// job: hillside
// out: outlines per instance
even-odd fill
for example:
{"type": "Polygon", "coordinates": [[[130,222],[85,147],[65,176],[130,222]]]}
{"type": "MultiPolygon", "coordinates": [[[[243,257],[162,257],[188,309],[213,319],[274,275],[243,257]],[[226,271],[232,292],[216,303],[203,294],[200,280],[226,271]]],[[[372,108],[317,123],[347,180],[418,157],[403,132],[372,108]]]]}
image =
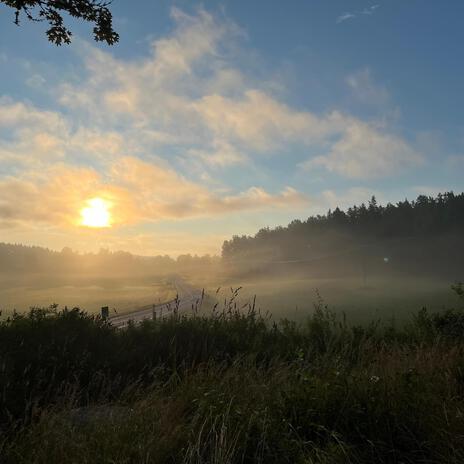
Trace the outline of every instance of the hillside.
{"type": "Polygon", "coordinates": [[[319,276],[338,277],[355,273],[362,267],[369,273],[381,274],[428,275],[452,280],[462,276],[462,264],[464,260],[464,248],[461,243],[464,232],[464,193],[457,195],[451,192],[432,197],[420,196],[413,202],[406,200],[396,204],[378,205],[374,196],[367,205],[354,206],[343,212],[338,208],[323,215],[310,217],[304,221],[296,220],[284,227],[260,229],[254,236],[235,236],[223,244],[222,253],[223,260],[234,270],[264,273],[286,271],[304,272],[307,276],[319,276]]]}

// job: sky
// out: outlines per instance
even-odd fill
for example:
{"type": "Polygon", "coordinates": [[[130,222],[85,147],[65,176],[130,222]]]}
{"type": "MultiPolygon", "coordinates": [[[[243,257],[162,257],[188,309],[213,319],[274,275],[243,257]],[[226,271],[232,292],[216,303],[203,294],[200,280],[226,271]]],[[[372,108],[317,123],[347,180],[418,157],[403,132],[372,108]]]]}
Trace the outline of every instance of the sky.
{"type": "Polygon", "coordinates": [[[380,0],[374,2],[349,0],[263,0],[181,1],[115,0],[110,7],[121,42],[112,47],[92,41],[91,26],[66,18],[74,37],[70,46],[57,47],[46,41],[44,24],[23,22],[19,28],[13,24],[13,10],[0,4],[0,242],[24,243],[59,250],[66,246],[78,251],[125,250],[140,255],[219,254],[223,241],[235,235],[254,234],[262,227],[284,225],[290,221],[365,202],[374,194],[381,204],[463,188],[464,152],[464,61],[462,57],[464,3],[460,1],[380,0]],[[105,215],[92,224],[92,214],[99,214],[100,207],[105,215]]]}

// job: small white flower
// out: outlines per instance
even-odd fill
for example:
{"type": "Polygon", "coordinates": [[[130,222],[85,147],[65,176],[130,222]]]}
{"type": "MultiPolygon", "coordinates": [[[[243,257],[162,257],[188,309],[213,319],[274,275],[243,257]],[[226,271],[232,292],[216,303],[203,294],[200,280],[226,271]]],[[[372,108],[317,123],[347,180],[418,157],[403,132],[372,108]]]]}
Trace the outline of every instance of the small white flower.
{"type": "Polygon", "coordinates": [[[374,384],[378,383],[380,379],[381,378],[375,375],[374,375],[370,377],[369,381],[374,384]]]}

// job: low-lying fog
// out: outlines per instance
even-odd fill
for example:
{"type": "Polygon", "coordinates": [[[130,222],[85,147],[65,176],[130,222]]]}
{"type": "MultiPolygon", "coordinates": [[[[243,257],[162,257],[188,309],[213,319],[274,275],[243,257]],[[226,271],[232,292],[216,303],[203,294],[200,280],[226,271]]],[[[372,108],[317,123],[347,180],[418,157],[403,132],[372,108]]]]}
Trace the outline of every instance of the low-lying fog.
{"type": "Polygon", "coordinates": [[[348,313],[351,319],[393,318],[400,320],[425,306],[432,309],[438,309],[455,303],[451,284],[464,280],[464,250],[462,243],[464,228],[464,195],[450,192],[435,197],[419,196],[413,203],[406,200],[393,205],[379,206],[373,196],[368,205],[355,206],[344,212],[337,208],[323,216],[310,217],[306,221],[296,220],[284,227],[263,228],[253,236],[235,236],[223,243],[221,257],[183,255],[173,259],[167,256],[142,257],[123,252],[111,252],[103,250],[96,254],[81,254],[66,248],[59,252],[20,245],[0,244],[0,309],[24,311],[31,306],[47,306],[54,303],[69,307],[78,306],[90,312],[96,312],[104,305],[121,312],[172,299],[178,292],[180,299],[190,286],[208,291],[203,310],[227,299],[241,286],[236,307],[245,306],[257,295],[257,307],[273,313],[276,318],[299,319],[317,303],[348,313]]]}
{"type": "MultiPolygon", "coordinates": [[[[258,266],[230,265],[213,258],[207,263],[195,263],[193,257],[189,263],[166,263],[157,267],[146,258],[125,257],[132,262],[116,265],[115,260],[122,258],[108,254],[102,261],[115,261],[88,267],[80,273],[68,263],[62,264],[67,258],[62,256],[61,265],[48,271],[40,268],[28,273],[25,269],[18,269],[8,272],[4,269],[0,276],[0,305],[4,316],[15,310],[22,312],[33,306],[45,307],[55,303],[61,306],[80,307],[91,313],[99,312],[102,306],[108,306],[120,313],[134,310],[141,306],[170,300],[179,292],[182,299],[182,289],[177,288],[176,282],[179,278],[196,288],[204,288],[208,297],[203,304],[202,310],[208,312],[217,301],[219,309],[232,295],[232,291],[240,287],[236,301],[237,307],[241,308],[252,302],[256,294],[256,309],[271,313],[275,319],[285,318],[300,320],[314,309],[315,304],[321,303],[336,311],[344,311],[352,322],[361,322],[367,319],[388,319],[403,320],[424,306],[434,310],[455,304],[455,297],[449,287],[456,279],[422,275],[405,275],[396,271],[392,263],[379,257],[378,264],[351,260],[351,265],[332,275],[327,263],[291,271],[292,263],[274,264],[269,270],[258,266]]],[[[58,260],[60,253],[52,255],[58,260]]]]}

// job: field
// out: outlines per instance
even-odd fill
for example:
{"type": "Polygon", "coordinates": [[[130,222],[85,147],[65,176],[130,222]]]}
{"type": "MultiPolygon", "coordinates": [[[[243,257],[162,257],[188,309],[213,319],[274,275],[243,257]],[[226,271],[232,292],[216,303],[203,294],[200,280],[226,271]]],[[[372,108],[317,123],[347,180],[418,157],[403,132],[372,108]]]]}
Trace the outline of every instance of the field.
{"type": "Polygon", "coordinates": [[[436,279],[412,278],[368,279],[366,285],[362,280],[350,278],[342,279],[311,279],[292,275],[261,279],[246,279],[224,277],[213,282],[207,279],[191,279],[192,284],[198,288],[205,288],[208,294],[216,298],[220,302],[231,295],[231,289],[240,288],[237,300],[238,306],[246,305],[256,297],[256,307],[261,309],[263,313],[270,312],[276,320],[286,318],[297,321],[302,321],[314,311],[314,304],[321,300],[333,311],[339,314],[345,312],[353,323],[361,323],[377,320],[403,322],[409,320],[412,314],[425,307],[431,310],[438,311],[453,304],[455,299],[450,289],[451,282],[441,282],[436,279]]]}
{"type": "MultiPolygon", "coordinates": [[[[281,317],[302,322],[314,309],[314,304],[322,300],[334,312],[347,314],[353,323],[361,323],[374,320],[404,322],[410,319],[411,315],[425,306],[431,310],[438,311],[453,304],[454,298],[450,289],[451,282],[420,278],[392,278],[386,279],[370,278],[365,281],[359,278],[348,277],[344,279],[322,279],[306,278],[300,275],[282,275],[264,278],[233,278],[223,273],[201,277],[194,273],[184,273],[183,279],[196,289],[204,289],[210,297],[202,307],[206,314],[216,302],[220,304],[231,295],[231,289],[240,289],[234,303],[239,307],[252,303],[256,295],[255,307],[264,313],[269,312],[277,322],[281,317]]],[[[63,307],[79,307],[90,313],[98,313],[103,305],[121,314],[145,305],[167,301],[173,298],[178,290],[173,283],[176,276],[123,276],[102,278],[98,276],[64,276],[44,279],[40,274],[12,280],[5,276],[0,279],[0,302],[4,317],[15,309],[19,312],[25,312],[32,306],[47,307],[55,303],[63,307]]]]}
{"type": "Polygon", "coordinates": [[[55,303],[63,307],[80,307],[90,313],[99,313],[101,306],[108,306],[112,309],[115,308],[120,313],[132,310],[144,305],[166,301],[171,299],[176,295],[176,290],[168,277],[164,276],[139,276],[131,278],[130,276],[110,277],[104,278],[97,276],[66,276],[50,278],[45,278],[41,275],[27,276],[20,279],[10,279],[4,275],[0,280],[0,307],[4,315],[12,313],[15,309],[19,312],[26,312],[32,306],[47,307],[55,303]]]}

